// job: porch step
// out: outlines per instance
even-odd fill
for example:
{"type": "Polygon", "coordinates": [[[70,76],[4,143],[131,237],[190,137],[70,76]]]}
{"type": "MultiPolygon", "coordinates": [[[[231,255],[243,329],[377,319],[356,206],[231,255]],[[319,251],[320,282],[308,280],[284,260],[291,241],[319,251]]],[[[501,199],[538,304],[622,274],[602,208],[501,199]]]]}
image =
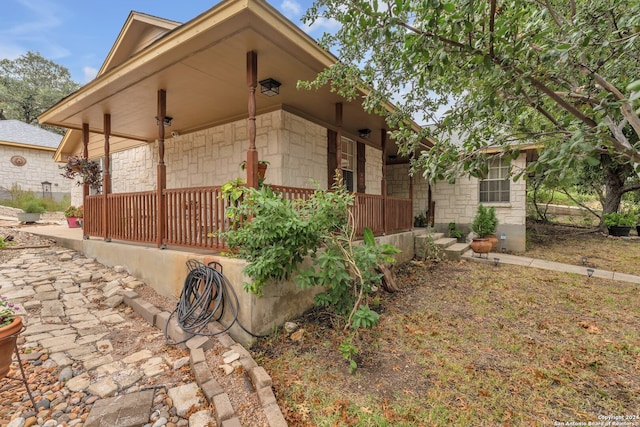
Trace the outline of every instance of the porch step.
{"type": "Polygon", "coordinates": [[[434,244],[444,250],[452,245],[457,243],[457,239],[455,238],[441,237],[440,238],[434,241],[434,244]]]}
{"type": "Polygon", "coordinates": [[[445,248],[444,251],[445,257],[450,260],[459,260],[464,253],[470,249],[470,244],[465,242],[466,243],[455,243],[445,248]]]}

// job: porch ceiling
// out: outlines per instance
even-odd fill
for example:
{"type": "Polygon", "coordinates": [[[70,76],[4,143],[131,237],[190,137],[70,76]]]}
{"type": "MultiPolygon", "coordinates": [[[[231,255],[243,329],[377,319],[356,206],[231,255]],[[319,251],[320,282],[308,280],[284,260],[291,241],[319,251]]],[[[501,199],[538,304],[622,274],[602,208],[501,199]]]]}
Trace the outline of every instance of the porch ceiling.
{"type": "MultiPolygon", "coordinates": [[[[380,129],[385,127],[384,119],[364,112],[359,101],[348,103],[325,87],[317,91],[297,90],[296,85],[299,80],[311,80],[322,70],[335,62],[334,57],[318,47],[314,41],[265,2],[258,0],[227,0],[169,33],[121,64],[109,70],[41,115],[40,122],[80,130],[83,122],[88,123],[91,131],[90,156],[102,154],[103,137],[103,115],[111,114],[112,145],[110,151],[115,152],[133,145],[156,140],[159,134],[155,118],[157,114],[157,91],[165,88],[167,95],[167,115],[173,117],[172,126],[168,129],[182,134],[247,117],[248,89],[246,78],[246,52],[254,50],[258,55],[258,81],[270,77],[282,83],[279,96],[267,97],[256,90],[257,112],[268,111],[285,107],[329,126],[335,125],[335,103],[343,101],[343,134],[357,138],[359,128],[368,128],[373,131],[367,143],[380,148],[380,129]]],[[[79,131],[65,141],[58,154],[78,152],[80,142],[79,131]]]]}

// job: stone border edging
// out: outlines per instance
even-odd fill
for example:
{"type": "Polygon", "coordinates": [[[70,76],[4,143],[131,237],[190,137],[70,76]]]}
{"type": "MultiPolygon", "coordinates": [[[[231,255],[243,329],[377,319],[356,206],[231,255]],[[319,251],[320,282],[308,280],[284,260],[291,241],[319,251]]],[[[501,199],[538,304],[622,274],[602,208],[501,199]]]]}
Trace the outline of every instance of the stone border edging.
{"type": "MultiPolygon", "coordinates": [[[[214,407],[215,416],[217,425],[221,427],[241,427],[240,421],[235,414],[228,395],[214,378],[206,362],[204,351],[213,347],[212,337],[200,336],[196,335],[184,342],[190,353],[190,366],[198,384],[206,398],[214,407]]],[[[264,368],[258,365],[247,350],[240,344],[235,342],[226,332],[220,333],[224,328],[217,322],[212,322],[207,326],[211,333],[219,333],[215,337],[224,348],[236,351],[240,356],[239,361],[251,380],[270,427],[287,427],[288,425],[277,403],[272,387],[272,380],[264,368]]],[[[151,325],[163,331],[169,320],[170,313],[159,309],[150,303],[140,298],[134,290],[126,290],[122,292],[124,302],[151,325]]],[[[180,341],[187,339],[189,334],[182,330],[178,324],[176,318],[172,318],[166,331],[173,340],[180,341]]]]}

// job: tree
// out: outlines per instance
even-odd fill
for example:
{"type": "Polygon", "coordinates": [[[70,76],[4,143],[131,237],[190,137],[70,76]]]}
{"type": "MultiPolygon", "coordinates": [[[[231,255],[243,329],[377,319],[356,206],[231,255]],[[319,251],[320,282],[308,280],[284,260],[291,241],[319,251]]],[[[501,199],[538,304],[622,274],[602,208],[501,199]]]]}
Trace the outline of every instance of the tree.
{"type": "Polygon", "coordinates": [[[490,145],[499,145],[514,158],[519,154],[517,144],[538,143],[544,148],[538,161],[531,165],[532,170],[562,178],[583,163],[598,165],[603,154],[620,165],[628,165],[638,174],[640,160],[638,102],[640,93],[640,1],[587,0],[433,0],[417,1],[317,0],[304,16],[308,24],[321,18],[335,19],[342,25],[335,34],[323,36],[321,44],[337,52],[341,62],[319,74],[313,82],[300,82],[303,87],[315,87],[327,84],[350,100],[362,95],[358,88],[368,87],[362,103],[369,110],[385,115],[402,154],[414,153],[420,140],[433,136],[435,143],[432,149],[417,156],[414,165],[425,169],[425,178],[453,180],[465,173],[478,176],[486,170],[482,149],[490,145]],[[436,124],[415,134],[405,122],[414,116],[436,124]],[[453,105],[442,118],[434,116],[436,109],[449,103],[453,105]],[[449,142],[450,133],[462,135],[462,147],[449,142]],[[384,103],[391,98],[398,108],[390,113],[384,103]]]}
{"type": "Polygon", "coordinates": [[[37,124],[37,116],[67,95],[78,89],[80,85],[72,80],[68,69],[42,57],[39,53],[28,52],[14,60],[4,59],[0,60],[0,112],[8,119],[17,119],[29,124],[37,124]]]}

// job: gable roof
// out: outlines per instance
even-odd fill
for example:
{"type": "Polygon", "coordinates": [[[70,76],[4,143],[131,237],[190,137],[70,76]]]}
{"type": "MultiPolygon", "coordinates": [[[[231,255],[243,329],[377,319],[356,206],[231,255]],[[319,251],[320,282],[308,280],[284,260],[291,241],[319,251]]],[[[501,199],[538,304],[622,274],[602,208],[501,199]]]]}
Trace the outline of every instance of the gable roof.
{"type": "Polygon", "coordinates": [[[50,151],[55,151],[62,139],[61,135],[48,131],[37,126],[28,124],[18,120],[0,120],[0,145],[21,146],[27,148],[32,148],[50,151]]]}
{"type": "MultiPolygon", "coordinates": [[[[313,80],[319,72],[338,60],[264,0],[224,0],[187,23],[171,28],[173,21],[163,21],[167,32],[155,38],[147,38],[147,45],[138,39],[144,32],[135,33],[138,20],[145,18],[148,25],[162,27],[157,18],[135,13],[130,16],[99,75],[92,81],[42,114],[39,118],[41,122],[80,131],[83,123],[88,123],[90,131],[89,158],[103,155],[104,114],[111,115],[110,149],[112,153],[155,141],[158,135],[156,120],[158,90],[165,89],[167,98],[167,115],[173,117],[171,130],[184,134],[249,117],[246,57],[248,51],[256,51],[258,59],[258,80],[273,78],[281,83],[280,94],[272,98],[256,93],[257,114],[283,109],[313,121],[329,129],[336,129],[335,104],[343,103],[342,134],[357,140],[358,129],[367,128],[373,130],[367,144],[381,148],[380,129],[386,128],[385,118],[364,112],[360,99],[346,101],[326,86],[317,90],[297,90],[298,80],[313,80]]],[[[80,152],[82,146],[80,132],[74,132],[60,146],[55,158],[80,152]]]]}

